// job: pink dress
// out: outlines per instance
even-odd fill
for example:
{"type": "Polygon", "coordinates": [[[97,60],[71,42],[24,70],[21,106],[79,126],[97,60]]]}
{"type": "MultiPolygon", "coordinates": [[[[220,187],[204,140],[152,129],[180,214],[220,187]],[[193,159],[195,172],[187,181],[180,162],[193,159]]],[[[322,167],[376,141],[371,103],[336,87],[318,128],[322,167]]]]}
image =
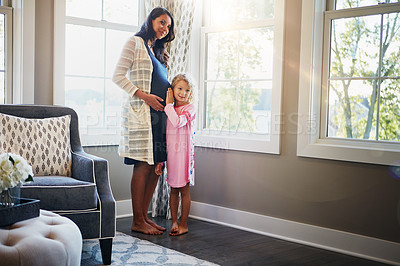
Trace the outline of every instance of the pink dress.
{"type": "Polygon", "coordinates": [[[192,130],[194,126],[195,112],[195,107],[191,104],[175,107],[171,104],[167,104],[164,110],[168,117],[166,137],[167,141],[167,181],[170,186],[176,188],[184,187],[188,182],[192,187],[194,184],[194,145],[193,136],[194,134],[192,130]]]}

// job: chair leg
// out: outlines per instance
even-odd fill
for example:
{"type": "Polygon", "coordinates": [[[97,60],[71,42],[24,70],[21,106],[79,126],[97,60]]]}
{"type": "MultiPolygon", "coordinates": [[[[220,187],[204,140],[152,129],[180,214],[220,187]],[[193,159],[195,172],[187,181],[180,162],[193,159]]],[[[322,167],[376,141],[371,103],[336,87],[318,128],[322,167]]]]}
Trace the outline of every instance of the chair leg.
{"type": "Polygon", "coordinates": [[[109,265],[111,264],[112,248],[112,244],[113,238],[108,238],[106,239],[99,239],[101,252],[102,256],[103,264],[105,265],[109,265]]]}

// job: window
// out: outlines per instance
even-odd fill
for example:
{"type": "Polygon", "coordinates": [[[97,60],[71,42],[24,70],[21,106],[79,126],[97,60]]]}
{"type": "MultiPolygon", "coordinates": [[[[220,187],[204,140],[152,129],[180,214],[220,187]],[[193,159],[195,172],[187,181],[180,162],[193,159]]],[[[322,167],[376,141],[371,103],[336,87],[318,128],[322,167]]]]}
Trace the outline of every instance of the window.
{"type": "Polygon", "coordinates": [[[12,1],[8,0],[2,0],[0,3],[0,104],[34,104],[34,86],[35,62],[34,58],[35,54],[35,46],[33,45],[35,38],[34,34],[35,22],[35,1],[30,1],[16,0],[12,1]]]}
{"type": "MultiPolygon", "coordinates": [[[[94,0],[88,1],[66,0],[63,13],[65,14],[64,70],[63,89],[63,95],[59,96],[55,101],[73,108],[78,114],[83,145],[104,145],[117,144],[119,140],[119,125],[122,96],[123,91],[111,81],[115,66],[125,43],[138,29],[139,11],[139,0],[94,0]]],[[[61,11],[63,7],[59,7],[61,11]]]]}
{"type": "Polygon", "coordinates": [[[12,41],[12,8],[5,6],[0,6],[0,104],[12,103],[12,41]]]}
{"type": "Polygon", "coordinates": [[[324,2],[308,0],[303,2],[302,29],[301,73],[311,73],[301,75],[299,99],[298,155],[303,156],[383,164],[393,164],[400,151],[400,66],[398,60],[400,53],[400,3],[393,1],[355,0],[351,1],[337,0],[324,2]]]}
{"type": "Polygon", "coordinates": [[[400,63],[398,59],[400,55],[400,17],[395,8],[388,9],[382,3],[381,8],[373,9],[364,9],[357,12],[357,8],[374,1],[347,1],[339,0],[336,4],[336,9],[326,12],[326,24],[330,26],[330,30],[326,30],[324,34],[328,44],[325,48],[324,59],[325,65],[328,72],[323,80],[323,84],[327,86],[328,99],[325,109],[329,114],[322,116],[327,118],[324,136],[329,137],[400,142],[400,63]],[[350,18],[345,9],[353,9],[353,14],[350,18]]]}
{"type": "Polygon", "coordinates": [[[196,145],[200,146],[259,152],[279,153],[279,132],[281,93],[283,30],[283,1],[266,0],[239,1],[223,0],[225,1],[205,1],[203,14],[205,23],[201,33],[202,45],[201,50],[200,83],[200,112],[196,145]]]}

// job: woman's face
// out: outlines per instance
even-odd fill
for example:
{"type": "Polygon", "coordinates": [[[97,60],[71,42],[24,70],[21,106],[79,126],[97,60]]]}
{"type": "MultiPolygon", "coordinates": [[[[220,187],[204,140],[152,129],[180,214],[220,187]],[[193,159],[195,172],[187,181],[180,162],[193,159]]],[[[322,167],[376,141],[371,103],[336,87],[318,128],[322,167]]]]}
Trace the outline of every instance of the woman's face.
{"type": "Polygon", "coordinates": [[[163,14],[152,21],[153,27],[153,31],[154,29],[156,39],[161,39],[165,37],[169,32],[169,31],[171,24],[171,19],[167,14],[163,14]]]}

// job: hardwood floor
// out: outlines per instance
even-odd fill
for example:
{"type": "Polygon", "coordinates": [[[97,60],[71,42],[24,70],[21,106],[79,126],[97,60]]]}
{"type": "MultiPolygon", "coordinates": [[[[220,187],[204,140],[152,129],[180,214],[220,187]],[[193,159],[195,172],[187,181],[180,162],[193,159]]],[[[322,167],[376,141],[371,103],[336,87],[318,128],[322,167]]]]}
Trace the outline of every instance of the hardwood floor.
{"type": "Polygon", "coordinates": [[[171,221],[158,217],[152,219],[158,224],[167,228],[167,232],[160,236],[152,236],[130,231],[132,221],[131,217],[117,219],[117,231],[142,239],[144,239],[159,245],[208,261],[223,265],[323,265],[330,266],[343,265],[370,266],[387,265],[381,263],[347,255],[295,243],[278,239],[233,228],[202,221],[190,218],[188,223],[189,233],[176,237],[171,237],[168,233],[171,226],[171,221]]]}

